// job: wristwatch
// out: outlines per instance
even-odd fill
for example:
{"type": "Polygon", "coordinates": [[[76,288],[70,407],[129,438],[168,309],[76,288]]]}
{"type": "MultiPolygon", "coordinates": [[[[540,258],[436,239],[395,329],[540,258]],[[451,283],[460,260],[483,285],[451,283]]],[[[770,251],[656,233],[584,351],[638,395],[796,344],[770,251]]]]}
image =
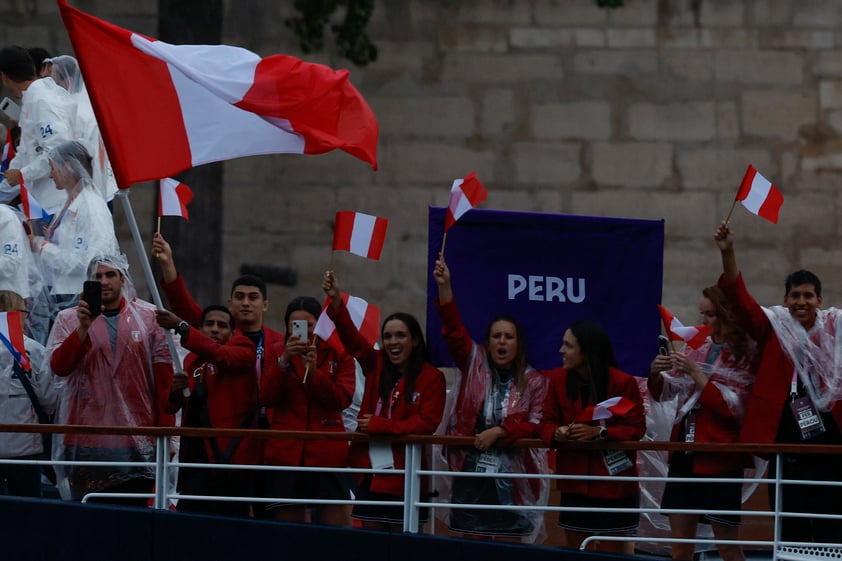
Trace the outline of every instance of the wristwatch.
{"type": "Polygon", "coordinates": [[[175,330],[181,337],[185,337],[189,331],[190,327],[190,325],[185,321],[181,321],[177,326],[175,330]]]}
{"type": "Polygon", "coordinates": [[[607,439],[607,428],[605,427],[601,427],[599,431],[598,438],[599,440],[603,440],[607,439]]]}

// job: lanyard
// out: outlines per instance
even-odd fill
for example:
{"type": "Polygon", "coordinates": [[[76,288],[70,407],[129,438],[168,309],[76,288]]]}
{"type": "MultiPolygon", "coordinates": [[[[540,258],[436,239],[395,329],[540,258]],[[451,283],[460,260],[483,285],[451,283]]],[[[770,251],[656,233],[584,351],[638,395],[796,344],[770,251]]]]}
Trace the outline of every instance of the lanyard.
{"type": "Polygon", "coordinates": [[[264,344],[263,346],[264,336],[261,328],[261,333],[259,341],[257,345],[256,356],[256,366],[255,366],[257,377],[258,384],[260,383],[262,375],[263,354],[264,344]]]}

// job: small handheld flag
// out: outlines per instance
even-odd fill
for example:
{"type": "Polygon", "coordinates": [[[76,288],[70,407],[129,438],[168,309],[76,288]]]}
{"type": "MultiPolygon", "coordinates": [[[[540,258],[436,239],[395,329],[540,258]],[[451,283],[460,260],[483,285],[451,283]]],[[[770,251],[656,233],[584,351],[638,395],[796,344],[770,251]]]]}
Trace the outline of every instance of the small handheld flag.
{"type": "MultiPolygon", "coordinates": [[[[347,308],[353,322],[364,339],[372,346],[376,346],[379,338],[379,308],[358,297],[342,292],[340,296],[347,308]]],[[[344,352],[343,346],[336,330],[334,322],[328,317],[326,309],[330,302],[329,297],[314,329],[314,333],[336,350],[344,352]]]]}
{"type": "Polygon", "coordinates": [[[472,172],[463,179],[454,179],[451,189],[445,225],[445,232],[463,215],[469,210],[477,206],[487,198],[487,192],[484,186],[476,176],[476,172],[472,172]]]}
{"type": "Polygon", "coordinates": [[[658,306],[668,337],[671,341],[681,341],[686,342],[692,349],[698,349],[703,343],[712,330],[710,326],[684,326],[671,312],[661,305],[658,306]]]}
{"type": "Polygon", "coordinates": [[[187,206],[193,199],[193,193],[189,186],[174,179],[170,178],[165,178],[160,180],[158,216],[180,216],[189,221],[187,206]]]}
{"type": "Polygon", "coordinates": [[[10,351],[14,358],[20,365],[23,370],[27,371],[31,370],[31,365],[25,350],[23,331],[21,325],[20,311],[12,311],[10,312],[0,312],[0,342],[10,351]]]}
{"type": "Polygon", "coordinates": [[[333,251],[346,251],[356,255],[370,259],[379,260],[385,240],[385,235],[388,224],[388,219],[352,211],[337,211],[333,242],[333,251]]]}
{"type": "Polygon", "coordinates": [[[11,129],[7,129],[6,139],[2,148],[2,155],[0,155],[0,173],[4,173],[8,168],[11,161],[15,155],[15,151],[12,139],[11,129]]]}
{"type": "Polygon", "coordinates": [[[20,186],[21,206],[24,214],[27,220],[39,220],[50,221],[50,216],[30,192],[26,189],[24,180],[21,174],[20,186]]]}
{"type": "Polygon", "coordinates": [[[588,407],[583,410],[576,416],[576,420],[582,422],[604,420],[616,416],[622,417],[634,408],[635,402],[628,398],[621,396],[616,396],[603,401],[595,405],[588,407]]]}
{"type": "Polygon", "coordinates": [[[750,163],[736,195],[735,201],[740,202],[750,212],[774,223],[778,223],[779,212],[784,200],[780,191],[768,180],[759,173],[750,163]]]}

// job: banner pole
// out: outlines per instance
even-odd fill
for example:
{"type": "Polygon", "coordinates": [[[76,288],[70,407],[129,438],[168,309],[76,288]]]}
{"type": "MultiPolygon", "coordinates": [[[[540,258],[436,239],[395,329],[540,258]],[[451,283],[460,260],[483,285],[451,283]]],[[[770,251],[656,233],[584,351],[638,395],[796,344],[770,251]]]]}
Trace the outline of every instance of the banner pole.
{"type": "MultiPolygon", "coordinates": [[[[137,224],[129,198],[129,193],[130,189],[119,189],[116,195],[120,200],[128,221],[129,227],[131,231],[137,253],[154,303],[157,309],[164,310],[163,304],[140,233],[137,224]]],[[[182,367],[180,361],[171,332],[168,328],[164,330],[175,371],[181,371],[182,367]]]]}

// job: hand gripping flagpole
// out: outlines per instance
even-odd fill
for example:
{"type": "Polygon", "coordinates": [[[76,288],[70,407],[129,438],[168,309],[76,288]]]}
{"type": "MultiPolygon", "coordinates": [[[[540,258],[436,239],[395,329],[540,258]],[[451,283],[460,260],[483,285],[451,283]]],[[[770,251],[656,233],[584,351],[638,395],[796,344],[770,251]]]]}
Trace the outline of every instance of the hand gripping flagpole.
{"type": "MultiPolygon", "coordinates": [[[[158,310],[164,310],[163,304],[140,233],[137,224],[129,198],[129,193],[130,189],[119,189],[116,195],[120,200],[129,224],[130,229],[146,280],[154,303],[158,310]]],[[[171,331],[168,329],[164,329],[175,372],[182,369],[171,331]]],[[[184,393],[185,397],[189,396],[189,388],[185,388],[184,393]]]]}

